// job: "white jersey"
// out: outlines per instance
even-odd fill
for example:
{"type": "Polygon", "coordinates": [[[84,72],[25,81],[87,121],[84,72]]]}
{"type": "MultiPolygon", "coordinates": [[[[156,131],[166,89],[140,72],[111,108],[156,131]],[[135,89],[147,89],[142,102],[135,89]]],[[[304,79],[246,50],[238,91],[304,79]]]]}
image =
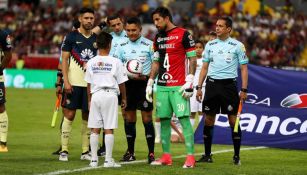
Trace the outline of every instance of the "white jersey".
{"type": "MultiPolygon", "coordinates": [[[[203,62],[201,58],[197,58],[197,63],[194,79],[194,83],[193,84],[195,88],[198,84],[198,82],[200,74],[202,68],[203,62]]],[[[204,82],[203,87],[205,84],[204,82]]]]}
{"type": "Polygon", "coordinates": [[[91,92],[92,94],[102,89],[109,89],[114,90],[118,95],[119,93],[119,89],[118,84],[124,83],[124,82],[128,80],[128,78],[123,65],[119,59],[109,56],[100,56],[98,55],[88,61],[87,66],[87,68],[85,76],[85,81],[91,84],[91,92]]]}

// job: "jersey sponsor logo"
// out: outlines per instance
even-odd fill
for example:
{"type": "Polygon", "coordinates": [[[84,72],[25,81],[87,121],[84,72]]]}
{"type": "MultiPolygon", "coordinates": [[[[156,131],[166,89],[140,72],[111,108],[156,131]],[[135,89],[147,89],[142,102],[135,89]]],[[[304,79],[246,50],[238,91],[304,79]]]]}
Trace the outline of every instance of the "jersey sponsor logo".
{"type": "Polygon", "coordinates": [[[236,46],[237,44],[232,42],[228,42],[229,45],[236,46]]]}
{"type": "Polygon", "coordinates": [[[175,48],[175,44],[159,44],[159,49],[164,49],[175,48]]]}
{"type": "Polygon", "coordinates": [[[92,65],[92,68],[91,66],[93,73],[109,72],[112,70],[113,65],[108,63],[100,62],[95,63],[97,64],[92,65]]]}
{"type": "Polygon", "coordinates": [[[94,57],[94,53],[89,49],[85,49],[83,50],[82,50],[81,54],[82,58],[86,59],[85,58],[87,57],[92,58],[94,57]]]}
{"type": "Polygon", "coordinates": [[[179,81],[177,80],[173,80],[173,76],[169,73],[165,72],[165,73],[161,75],[161,79],[158,80],[159,83],[176,83],[179,81]]]}
{"type": "Polygon", "coordinates": [[[157,42],[161,42],[171,40],[177,39],[175,40],[179,39],[179,36],[170,36],[168,37],[159,37],[157,38],[157,42]]]}
{"type": "Polygon", "coordinates": [[[136,54],[136,51],[134,50],[131,51],[132,54],[136,54]]]}
{"type": "Polygon", "coordinates": [[[128,40],[127,42],[121,43],[120,46],[124,46],[128,44],[128,40]]]}
{"type": "Polygon", "coordinates": [[[149,46],[150,44],[143,41],[141,41],[141,45],[142,44],[146,46],[149,46]]]}
{"type": "Polygon", "coordinates": [[[211,46],[217,44],[219,42],[213,42],[208,44],[211,46]]]}

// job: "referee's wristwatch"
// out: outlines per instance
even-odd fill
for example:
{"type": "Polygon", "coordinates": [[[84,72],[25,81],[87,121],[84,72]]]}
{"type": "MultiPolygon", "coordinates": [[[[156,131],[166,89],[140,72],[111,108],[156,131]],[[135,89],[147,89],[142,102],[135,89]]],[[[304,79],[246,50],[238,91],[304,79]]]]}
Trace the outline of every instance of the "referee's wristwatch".
{"type": "Polygon", "coordinates": [[[239,91],[246,93],[248,92],[248,89],[246,88],[241,88],[241,90],[239,91]]]}
{"type": "Polygon", "coordinates": [[[196,86],[196,90],[198,90],[202,88],[202,86],[198,85],[196,86]]]}

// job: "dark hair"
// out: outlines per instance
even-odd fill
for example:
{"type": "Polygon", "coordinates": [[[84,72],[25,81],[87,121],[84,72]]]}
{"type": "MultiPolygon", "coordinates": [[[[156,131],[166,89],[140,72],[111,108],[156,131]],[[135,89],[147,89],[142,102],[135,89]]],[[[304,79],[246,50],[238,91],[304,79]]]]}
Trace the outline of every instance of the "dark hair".
{"type": "Polygon", "coordinates": [[[110,36],[110,34],[103,31],[97,36],[96,41],[98,49],[108,49],[110,46],[111,42],[113,38],[111,34],[110,36]]]}
{"type": "Polygon", "coordinates": [[[107,17],[107,24],[110,24],[110,21],[118,18],[121,19],[121,16],[120,18],[119,14],[116,13],[112,15],[107,17]]]}
{"type": "Polygon", "coordinates": [[[232,28],[232,24],[233,24],[232,18],[229,16],[221,16],[223,17],[219,17],[218,20],[224,20],[226,23],[226,27],[228,27],[232,28]]]}
{"type": "Polygon", "coordinates": [[[126,24],[134,24],[138,26],[139,27],[141,27],[141,22],[139,18],[137,17],[130,17],[132,18],[128,18],[126,22],[126,24]]]}
{"type": "Polygon", "coordinates": [[[195,44],[199,43],[203,46],[201,47],[204,47],[204,43],[200,40],[195,40],[195,44]]]}
{"type": "Polygon", "coordinates": [[[210,30],[209,35],[215,36],[216,38],[217,35],[215,31],[211,31],[210,30]]]}
{"type": "Polygon", "coordinates": [[[94,10],[91,8],[84,7],[80,9],[79,14],[82,15],[86,13],[90,13],[94,14],[94,10]]]}
{"type": "Polygon", "coordinates": [[[152,13],[151,16],[153,19],[153,15],[158,14],[162,17],[164,18],[169,17],[169,19],[172,23],[172,16],[168,8],[164,7],[160,7],[156,8],[152,13]]]}

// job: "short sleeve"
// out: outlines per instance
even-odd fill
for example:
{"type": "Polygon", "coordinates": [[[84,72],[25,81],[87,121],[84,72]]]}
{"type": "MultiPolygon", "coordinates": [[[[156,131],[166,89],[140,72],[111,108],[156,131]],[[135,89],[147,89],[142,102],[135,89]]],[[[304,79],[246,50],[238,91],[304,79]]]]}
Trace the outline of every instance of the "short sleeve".
{"type": "Polygon", "coordinates": [[[92,70],[92,66],[90,60],[87,65],[87,68],[85,74],[85,78],[84,78],[87,83],[93,83],[92,80],[92,74],[93,76],[92,70]]]}
{"type": "Polygon", "coordinates": [[[245,47],[242,43],[238,44],[237,51],[236,49],[238,58],[240,64],[247,64],[248,62],[248,57],[246,55],[246,51],[245,47]]]}
{"type": "Polygon", "coordinates": [[[69,34],[65,36],[62,43],[61,50],[64,51],[70,52],[72,50],[73,44],[73,38],[72,33],[69,33],[69,34]]]}
{"type": "Polygon", "coordinates": [[[197,56],[196,55],[195,46],[195,42],[191,34],[187,31],[185,31],[183,35],[182,42],[184,49],[185,47],[186,54],[188,58],[193,57],[197,56]]]}
{"type": "Polygon", "coordinates": [[[209,61],[210,59],[209,60],[210,56],[210,48],[209,50],[210,47],[208,43],[207,43],[205,47],[205,49],[202,55],[203,57],[202,58],[202,62],[211,62],[209,61]]]}
{"type": "Polygon", "coordinates": [[[116,79],[118,84],[121,84],[127,81],[128,79],[126,72],[124,68],[123,63],[122,64],[119,60],[117,64],[117,68],[116,79]]]}

